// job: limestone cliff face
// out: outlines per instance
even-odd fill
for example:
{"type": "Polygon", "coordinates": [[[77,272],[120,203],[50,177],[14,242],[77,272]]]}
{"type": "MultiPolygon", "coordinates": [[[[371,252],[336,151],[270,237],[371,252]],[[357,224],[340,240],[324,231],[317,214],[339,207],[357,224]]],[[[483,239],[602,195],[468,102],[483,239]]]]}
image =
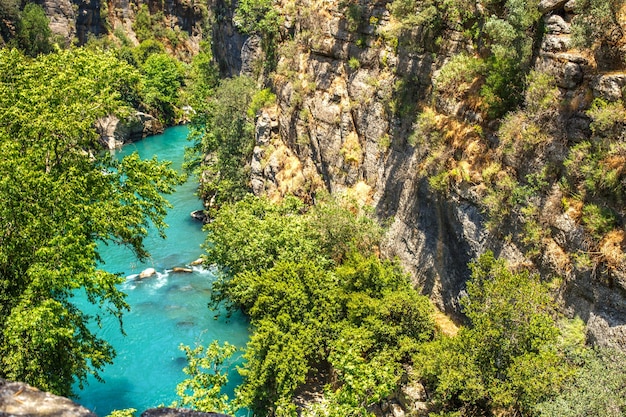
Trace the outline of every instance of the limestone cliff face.
{"type": "Polygon", "coordinates": [[[133,42],[138,42],[133,26],[137,12],[144,4],[152,14],[161,13],[163,26],[187,33],[186,40],[179,45],[169,45],[166,41],[166,46],[185,57],[198,52],[200,42],[202,38],[205,23],[207,22],[209,10],[207,6],[188,0],[167,0],[163,1],[149,0],[39,0],[50,20],[50,27],[53,33],[61,37],[69,44],[76,39],[80,45],[87,41],[89,36],[98,36],[112,34],[115,30],[119,30],[133,42]]]}
{"type": "MultiPolygon", "coordinates": [[[[276,108],[265,111],[258,117],[257,142],[252,163],[252,184],[256,193],[279,195],[292,191],[310,197],[321,186],[335,193],[347,192],[375,206],[380,219],[391,221],[385,253],[399,257],[418,285],[442,310],[461,318],[459,301],[469,274],[467,263],[488,249],[518,265],[530,266],[546,277],[561,277],[558,293],[569,316],[579,315],[587,321],[590,340],[626,347],[626,268],[621,254],[609,265],[604,257],[593,258],[592,266],[575,262],[575,254],[595,252],[576,214],[559,206],[564,194],[556,183],[529,203],[538,210],[541,226],[546,229],[539,252],[531,255],[520,231],[520,212],[511,213],[508,221],[494,229],[486,224],[484,167],[487,159],[497,160],[505,169],[522,173],[534,164],[562,163],[570,146],[590,138],[590,120],[586,113],[596,96],[610,103],[622,98],[626,75],[615,62],[616,48],[598,48],[594,53],[570,49],[571,20],[574,16],[572,1],[543,1],[540,5],[545,32],[535,45],[534,68],[555,75],[562,108],[550,117],[549,139],[526,154],[501,154],[502,141],[497,132],[498,121],[489,121],[467,94],[433,95],[434,80],[445,63],[459,52],[475,52],[459,30],[445,27],[436,42],[433,34],[418,26],[400,35],[418,41],[419,48],[395,44],[391,35],[398,25],[388,11],[389,1],[360,2],[358,19],[332,0],[301,0],[287,17],[283,31],[285,41],[280,44],[277,70],[270,82],[278,96],[276,108]],[[447,192],[435,191],[425,173],[433,159],[432,147],[420,143],[420,128],[414,116],[429,110],[442,132],[450,132],[450,160],[455,164],[447,192]]],[[[617,250],[624,243],[617,240],[617,250]]]]}

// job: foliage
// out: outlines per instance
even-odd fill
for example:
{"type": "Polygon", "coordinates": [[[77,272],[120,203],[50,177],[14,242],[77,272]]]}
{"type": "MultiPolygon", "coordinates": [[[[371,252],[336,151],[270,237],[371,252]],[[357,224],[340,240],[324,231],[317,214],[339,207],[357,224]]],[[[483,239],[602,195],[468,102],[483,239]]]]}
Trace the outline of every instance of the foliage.
{"type": "Polygon", "coordinates": [[[127,408],[129,409],[116,410],[112,411],[107,417],[134,417],[136,412],[137,412],[137,409],[131,408],[127,408]]]}
{"type": "Polygon", "coordinates": [[[49,28],[49,20],[41,6],[35,3],[27,3],[21,13],[20,18],[17,23],[17,28],[14,40],[14,44],[24,52],[27,56],[35,57],[40,54],[49,53],[52,49],[51,36],[52,34],[49,28]]]}
{"type": "Polygon", "coordinates": [[[133,22],[132,28],[136,35],[138,40],[141,42],[155,38],[155,30],[160,23],[157,16],[152,16],[150,12],[149,8],[147,4],[141,4],[133,22]]]}
{"type": "Polygon", "coordinates": [[[434,395],[445,409],[452,410],[462,407],[477,407],[484,410],[492,409],[511,410],[511,415],[521,414],[526,415],[532,414],[536,404],[555,393],[572,370],[559,348],[559,329],[553,317],[553,306],[546,287],[526,271],[512,272],[503,260],[496,260],[492,253],[487,253],[471,264],[472,276],[467,285],[467,298],[463,300],[464,311],[471,323],[471,327],[463,327],[455,338],[442,337],[427,345],[416,356],[416,371],[433,390],[434,395]]]}
{"type": "Polygon", "coordinates": [[[617,41],[612,37],[617,33],[621,33],[621,29],[618,18],[618,15],[623,4],[623,0],[577,0],[575,4],[576,18],[573,22],[572,31],[572,40],[574,45],[582,47],[590,47],[597,42],[603,43],[617,41]]]}
{"type": "Polygon", "coordinates": [[[177,105],[179,105],[179,99],[180,89],[183,83],[185,69],[181,63],[177,60],[164,53],[158,53],[149,55],[142,66],[144,92],[143,90],[144,102],[148,109],[157,114],[165,123],[169,124],[173,123],[176,117],[177,105]]]}
{"type": "Polygon", "coordinates": [[[478,76],[482,73],[483,67],[482,61],[479,58],[463,53],[454,56],[443,66],[434,81],[435,87],[438,93],[442,93],[450,95],[460,95],[467,91],[478,76]]]}
{"type": "Polygon", "coordinates": [[[193,108],[201,109],[205,100],[212,95],[219,82],[219,71],[213,59],[210,42],[204,40],[200,46],[200,50],[198,54],[194,56],[191,62],[189,88],[191,92],[191,104],[193,108]]]}
{"type": "Polygon", "coordinates": [[[177,385],[177,394],[181,400],[173,403],[173,407],[191,408],[199,411],[210,412],[230,413],[231,409],[228,402],[228,396],[222,393],[222,388],[228,383],[228,361],[236,351],[236,347],[227,342],[221,346],[217,341],[213,341],[208,347],[198,346],[194,348],[182,345],[180,347],[185,353],[188,365],[182,370],[190,377],[177,385]]]}
{"type": "Polygon", "coordinates": [[[280,21],[280,17],[276,8],[273,4],[273,0],[239,0],[234,19],[235,23],[242,32],[248,34],[260,34],[269,37],[275,36],[278,32],[280,21]]]}
{"type": "Polygon", "coordinates": [[[143,66],[146,61],[151,55],[158,54],[165,54],[166,52],[164,45],[160,42],[156,40],[152,39],[148,39],[141,42],[133,51],[134,59],[140,65],[138,66],[143,66]]]}
{"type": "Polygon", "coordinates": [[[579,373],[567,383],[559,395],[537,406],[541,417],[581,417],[585,416],[612,417],[622,416],[626,414],[626,355],[622,352],[609,348],[597,348],[587,355],[579,373]]]}
{"type": "Polygon", "coordinates": [[[583,223],[590,233],[598,240],[603,236],[614,228],[617,222],[617,217],[611,210],[605,207],[601,207],[595,204],[588,204],[583,206],[582,221],[583,223]]]}
{"type": "Polygon", "coordinates": [[[246,271],[259,273],[272,267],[277,261],[284,260],[298,261],[315,256],[316,249],[307,245],[305,227],[302,217],[298,216],[303,207],[301,202],[293,197],[278,204],[272,204],[265,200],[248,195],[243,200],[222,207],[213,221],[206,226],[209,232],[206,247],[208,259],[233,276],[246,271]],[[232,248],[239,248],[235,252],[232,248]]]}
{"type": "Polygon", "coordinates": [[[255,91],[255,84],[249,77],[242,76],[223,80],[216,89],[214,96],[207,101],[204,107],[196,109],[197,113],[192,119],[190,139],[194,142],[187,155],[186,168],[195,172],[201,177],[200,195],[213,206],[240,199],[246,194],[249,188],[249,162],[254,145],[254,127],[252,118],[248,116],[246,111],[249,107],[255,91]]]}
{"type": "Polygon", "coordinates": [[[411,288],[407,277],[395,262],[380,260],[375,254],[382,235],[379,227],[363,213],[328,199],[320,199],[317,205],[307,210],[298,199],[290,198],[276,204],[251,196],[236,203],[223,206],[209,225],[208,260],[222,266],[220,279],[213,287],[212,302],[228,301],[234,307],[243,309],[250,317],[254,330],[244,356],[247,361],[241,371],[245,381],[238,391],[237,401],[257,413],[272,415],[291,415],[294,410],[291,397],[314,369],[329,363],[340,375],[338,384],[327,391],[329,399],[348,414],[379,400],[393,390],[403,372],[400,363],[409,359],[417,344],[431,338],[434,326],[431,316],[432,308],[428,300],[411,288]],[[360,345],[350,346],[356,334],[360,335],[360,345]]]}
{"type": "Polygon", "coordinates": [[[255,118],[260,110],[265,107],[274,105],[276,101],[276,95],[268,88],[257,91],[253,96],[247,111],[247,115],[251,118],[255,118]]]}
{"type": "Polygon", "coordinates": [[[273,69],[276,63],[276,41],[279,31],[283,19],[278,12],[279,8],[274,5],[274,0],[240,0],[237,5],[234,18],[233,19],[235,24],[243,33],[251,35],[255,34],[261,36],[262,40],[262,47],[265,53],[265,60],[264,65],[268,68],[273,69]]]}
{"type": "Polygon", "coordinates": [[[180,177],[166,165],[155,160],[141,161],[136,154],[117,162],[107,154],[94,152],[99,146],[94,124],[97,118],[123,109],[125,92],[138,82],[138,74],[112,54],[76,49],[43,55],[32,61],[15,50],[2,49],[0,53],[0,163],[0,281],[0,377],[28,382],[41,389],[68,396],[75,381],[81,386],[89,373],[94,374],[113,359],[114,352],[111,346],[87,326],[93,319],[98,324],[101,314],[112,314],[121,320],[122,314],[128,307],[117,285],[123,278],[100,269],[97,242],[115,242],[129,246],[140,259],[147,255],[142,243],[151,222],[162,232],[165,226],[163,221],[168,203],[161,193],[169,193],[180,177]],[[86,316],[71,300],[80,288],[90,302],[103,308],[95,317],[86,316]]]}

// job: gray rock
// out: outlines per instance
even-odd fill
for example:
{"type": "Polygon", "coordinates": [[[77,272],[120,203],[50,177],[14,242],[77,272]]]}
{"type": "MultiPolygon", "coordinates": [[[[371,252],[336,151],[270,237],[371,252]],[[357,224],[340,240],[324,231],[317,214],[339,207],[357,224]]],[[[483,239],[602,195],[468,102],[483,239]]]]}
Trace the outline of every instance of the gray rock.
{"type": "Polygon", "coordinates": [[[105,147],[109,149],[117,149],[126,143],[142,139],[148,136],[158,134],[164,132],[164,127],[162,123],[153,116],[142,112],[137,112],[127,120],[121,121],[116,115],[110,115],[97,120],[96,123],[96,129],[100,136],[100,140],[105,147]]]}
{"type": "Polygon", "coordinates": [[[145,411],[141,414],[141,417],[229,417],[228,415],[224,414],[209,412],[202,412],[193,410],[177,408],[169,408],[166,407],[162,408],[157,408],[149,409],[145,411]]]}
{"type": "Polygon", "coordinates": [[[580,65],[572,62],[565,63],[563,70],[563,75],[562,82],[559,83],[559,86],[569,89],[573,89],[582,83],[583,79],[583,71],[580,65]]]}
{"type": "Polygon", "coordinates": [[[576,6],[576,0],[570,0],[566,2],[564,6],[564,10],[569,13],[573,12],[575,10],[576,6]]]}
{"type": "Polygon", "coordinates": [[[564,6],[567,2],[567,0],[541,0],[538,7],[539,11],[544,14],[558,9],[564,6]]]}
{"type": "Polygon", "coordinates": [[[571,25],[564,20],[561,16],[554,14],[545,17],[544,20],[547,33],[552,34],[567,34],[571,33],[571,25]]]}
{"type": "Polygon", "coordinates": [[[253,76],[256,63],[263,59],[263,52],[261,42],[261,37],[257,35],[252,35],[243,44],[241,50],[241,66],[240,75],[253,76]]]}
{"type": "Polygon", "coordinates": [[[0,417],[22,417],[26,416],[39,417],[97,417],[94,413],[66,398],[48,393],[23,383],[17,382],[9,382],[0,378],[0,417]]]}
{"type": "Polygon", "coordinates": [[[626,83],[626,74],[621,73],[617,74],[608,74],[597,77],[592,86],[595,97],[600,97],[611,102],[617,101],[622,99],[622,91],[626,83]]]}
{"type": "Polygon", "coordinates": [[[549,52],[560,52],[565,51],[570,48],[571,39],[569,36],[557,34],[546,34],[543,39],[541,46],[542,51],[549,52]]]}

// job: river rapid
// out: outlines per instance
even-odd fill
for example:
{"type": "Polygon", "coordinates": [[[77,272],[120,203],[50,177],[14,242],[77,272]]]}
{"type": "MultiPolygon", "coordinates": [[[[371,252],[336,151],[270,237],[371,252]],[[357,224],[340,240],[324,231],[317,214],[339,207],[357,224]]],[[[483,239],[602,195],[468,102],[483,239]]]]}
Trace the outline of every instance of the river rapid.
{"type": "MultiPolygon", "coordinates": [[[[191,177],[188,182],[178,187],[176,192],[167,198],[175,207],[169,211],[166,220],[168,227],[165,240],[152,230],[145,243],[152,257],[141,264],[128,249],[114,245],[103,245],[101,249],[105,270],[121,274],[127,278],[120,288],[126,295],[132,310],[123,317],[125,337],[120,330],[119,323],[114,317],[106,317],[101,328],[93,327],[97,334],[112,344],[117,353],[114,363],[106,367],[101,374],[104,384],[90,377],[84,389],[75,388],[79,396],[78,402],[102,417],[117,409],[135,408],[140,413],[150,407],[169,406],[176,398],[176,385],[186,378],[182,370],[186,363],[185,354],[178,348],[181,343],[192,346],[198,343],[207,345],[214,340],[226,341],[243,348],[249,337],[248,323],[245,317],[238,313],[226,320],[224,313],[218,316],[207,308],[211,283],[215,279],[210,269],[192,267],[194,273],[174,273],[171,268],[187,266],[200,256],[206,233],[202,231],[200,223],[190,217],[190,212],[202,208],[201,202],[194,194],[197,182],[191,177]],[[154,276],[140,281],[136,276],[143,270],[150,267],[155,268],[158,273],[154,276]]],[[[168,129],[163,133],[126,146],[116,155],[122,156],[137,151],[142,158],[149,159],[156,155],[159,159],[172,161],[174,169],[181,169],[188,130],[184,125],[168,129]]],[[[233,365],[229,374],[228,396],[232,399],[234,387],[242,381],[233,365]]],[[[94,308],[83,300],[79,303],[87,313],[94,308]]]]}

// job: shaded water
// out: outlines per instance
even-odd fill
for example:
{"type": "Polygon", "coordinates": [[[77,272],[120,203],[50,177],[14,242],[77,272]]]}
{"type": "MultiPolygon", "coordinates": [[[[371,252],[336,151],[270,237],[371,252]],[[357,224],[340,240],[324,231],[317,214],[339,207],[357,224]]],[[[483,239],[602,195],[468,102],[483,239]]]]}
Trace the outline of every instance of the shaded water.
{"type": "MultiPolygon", "coordinates": [[[[198,343],[208,345],[212,340],[227,341],[242,348],[248,340],[248,324],[245,318],[237,313],[227,320],[221,315],[216,320],[215,313],[207,309],[211,283],[214,278],[210,270],[194,267],[194,273],[172,273],[171,268],[187,265],[199,257],[205,236],[200,224],[189,216],[190,212],[203,208],[200,201],[194,194],[196,182],[192,179],[167,198],[175,206],[167,215],[167,239],[163,240],[154,232],[145,241],[152,258],[140,264],[129,250],[113,245],[103,246],[102,255],[105,262],[104,269],[127,277],[121,288],[128,295],[127,300],[132,310],[124,315],[124,329],[126,336],[122,335],[118,321],[110,316],[96,333],[113,345],[117,353],[113,365],[107,366],[101,374],[106,383],[101,383],[92,378],[83,390],[76,389],[79,396],[78,402],[102,417],[116,409],[136,408],[140,414],[147,408],[170,404],[176,397],[175,386],[186,377],[182,370],[186,363],[184,353],[178,349],[181,343],[191,345],[198,343]],[[158,275],[139,281],[135,276],[147,267],[155,268],[158,275]]],[[[181,169],[188,128],[180,126],[167,129],[164,134],[147,138],[137,143],[126,145],[118,155],[122,156],[137,151],[143,159],[157,155],[160,160],[172,160],[174,169],[181,169]]],[[[241,381],[233,366],[229,376],[228,394],[232,399],[232,389],[241,381]]]]}

